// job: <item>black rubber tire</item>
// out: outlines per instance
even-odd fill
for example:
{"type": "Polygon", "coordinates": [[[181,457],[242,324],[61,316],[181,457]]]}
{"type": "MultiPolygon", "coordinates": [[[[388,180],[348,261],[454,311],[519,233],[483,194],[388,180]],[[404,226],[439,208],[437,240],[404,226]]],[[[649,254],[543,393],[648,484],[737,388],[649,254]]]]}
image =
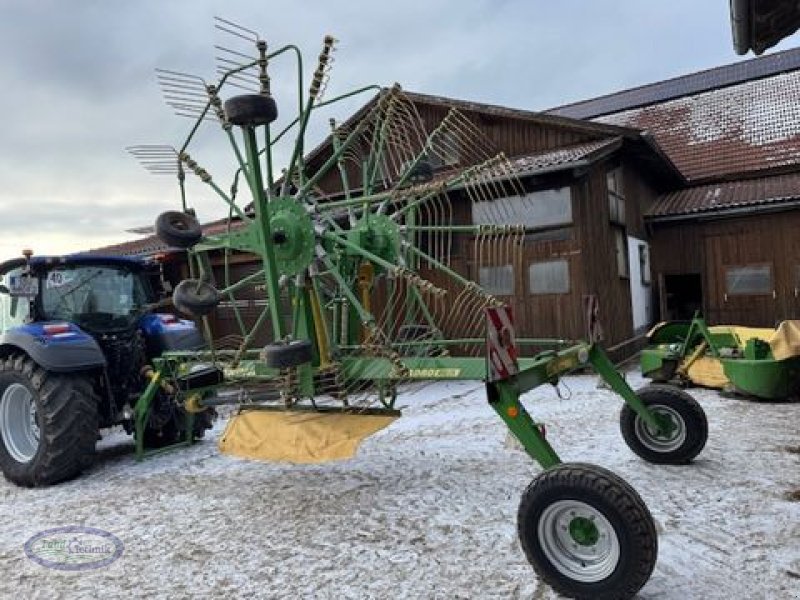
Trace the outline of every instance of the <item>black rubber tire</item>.
{"type": "Polygon", "coordinates": [[[8,386],[14,383],[22,384],[31,392],[36,408],[37,422],[40,432],[38,449],[28,462],[20,462],[9,453],[4,440],[0,439],[0,466],[6,479],[16,484],[27,487],[47,486],[76,477],[93,463],[98,432],[98,399],[89,376],[82,374],[59,374],[45,371],[25,355],[13,355],[0,360],[0,399],[8,386]]]}
{"type": "Polygon", "coordinates": [[[180,211],[168,211],[159,215],[155,224],[155,231],[158,238],[170,247],[183,248],[190,248],[197,244],[203,237],[202,227],[194,216],[180,211]]]}
{"type": "Polygon", "coordinates": [[[647,583],[656,563],[658,547],[657,534],[653,518],[640,496],[628,483],[610,471],[594,465],[579,463],[565,463],[552,468],[542,473],[533,480],[524,493],[518,510],[518,532],[523,551],[539,577],[559,593],[572,598],[598,600],[631,598],[647,583]],[[560,501],[583,503],[600,512],[613,529],[619,544],[619,557],[612,573],[599,581],[583,582],[562,572],[547,556],[540,538],[540,523],[546,529],[543,518],[548,508],[560,501]]]}
{"type": "Polygon", "coordinates": [[[297,340],[284,344],[272,344],[265,346],[263,351],[265,363],[268,367],[277,369],[290,368],[309,363],[312,359],[312,346],[309,340],[297,340]]]}
{"type": "Polygon", "coordinates": [[[653,448],[663,441],[642,438],[648,434],[644,423],[634,411],[626,404],[622,409],[620,415],[620,427],[623,438],[630,449],[644,460],[656,464],[686,464],[696,457],[703,449],[708,439],[708,424],[706,415],[699,403],[686,392],[672,385],[660,384],[652,384],[636,391],[637,395],[648,408],[657,412],[660,406],[667,410],[672,418],[678,418],[685,434],[683,441],[675,447],[653,448]]]}
{"type": "Polygon", "coordinates": [[[172,295],[173,305],[180,311],[185,314],[194,318],[202,317],[208,315],[216,308],[220,301],[220,293],[210,284],[203,281],[192,279],[187,279],[180,282],[175,288],[172,295]]]}
{"type": "Polygon", "coordinates": [[[268,96],[257,94],[244,94],[229,98],[224,104],[224,110],[226,118],[231,124],[241,126],[256,126],[269,124],[276,120],[278,113],[276,102],[272,96],[268,96]]]}

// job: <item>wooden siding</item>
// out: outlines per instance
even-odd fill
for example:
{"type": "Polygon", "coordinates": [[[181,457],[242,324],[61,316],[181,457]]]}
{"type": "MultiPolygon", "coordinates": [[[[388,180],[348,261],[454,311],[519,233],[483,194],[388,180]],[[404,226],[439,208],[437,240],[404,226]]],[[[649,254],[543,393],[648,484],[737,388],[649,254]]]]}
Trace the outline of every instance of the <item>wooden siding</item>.
{"type": "MultiPolygon", "coordinates": [[[[584,254],[582,279],[584,283],[584,294],[597,296],[599,304],[599,317],[604,333],[604,346],[613,346],[633,337],[633,326],[629,279],[618,274],[614,228],[611,223],[607,191],[606,173],[613,163],[601,163],[594,166],[580,186],[579,200],[575,215],[576,225],[581,237],[579,242],[584,254]]],[[[626,191],[626,221],[632,218],[634,201],[626,191]]]]}
{"type": "Polygon", "coordinates": [[[686,221],[653,225],[652,271],[663,276],[695,273],[702,275],[703,313],[711,324],[729,323],[756,326],[771,326],[780,320],[800,318],[800,282],[798,276],[800,261],[800,244],[797,233],[800,228],[800,211],[795,210],[778,213],[707,221],[686,221]],[[725,271],[728,266],[769,265],[772,273],[773,290],[763,295],[728,295],[725,284],[725,271]]]}

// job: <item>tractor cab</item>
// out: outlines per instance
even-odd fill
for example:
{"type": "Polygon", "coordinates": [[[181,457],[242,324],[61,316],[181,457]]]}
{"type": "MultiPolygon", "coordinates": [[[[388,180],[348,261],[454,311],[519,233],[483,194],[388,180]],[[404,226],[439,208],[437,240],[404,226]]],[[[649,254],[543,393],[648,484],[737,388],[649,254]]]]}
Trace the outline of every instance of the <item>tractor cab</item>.
{"type": "Polygon", "coordinates": [[[131,329],[137,325],[138,320],[148,307],[159,300],[154,281],[159,273],[157,265],[144,260],[115,257],[103,257],[79,254],[62,257],[33,257],[28,260],[17,259],[0,264],[0,331],[29,322],[62,321],[72,323],[92,334],[131,329]]]}
{"type": "Polygon", "coordinates": [[[145,274],[146,263],[117,259],[89,260],[73,260],[59,264],[35,263],[31,265],[31,275],[36,278],[40,290],[33,308],[38,321],[68,321],[90,333],[94,333],[128,330],[136,326],[141,315],[156,299],[148,278],[145,274]]]}

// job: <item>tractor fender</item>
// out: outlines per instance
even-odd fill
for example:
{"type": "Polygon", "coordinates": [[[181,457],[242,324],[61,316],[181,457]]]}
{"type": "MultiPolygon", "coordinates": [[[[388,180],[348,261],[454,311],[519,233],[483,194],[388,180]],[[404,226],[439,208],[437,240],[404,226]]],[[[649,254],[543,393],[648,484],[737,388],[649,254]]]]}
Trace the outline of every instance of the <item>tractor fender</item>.
{"type": "Polygon", "coordinates": [[[102,351],[94,339],[74,324],[59,322],[45,322],[28,324],[11,328],[0,334],[0,358],[11,353],[22,351],[45,370],[52,372],[68,372],[89,370],[106,367],[106,361],[102,351]]]}

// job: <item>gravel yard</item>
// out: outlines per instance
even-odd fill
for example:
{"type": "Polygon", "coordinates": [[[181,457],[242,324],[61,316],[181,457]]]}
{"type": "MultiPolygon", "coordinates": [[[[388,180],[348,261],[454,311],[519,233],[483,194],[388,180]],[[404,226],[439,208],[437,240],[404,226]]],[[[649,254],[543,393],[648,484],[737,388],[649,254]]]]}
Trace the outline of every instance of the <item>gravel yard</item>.
{"type": "MultiPolygon", "coordinates": [[[[556,598],[554,592],[538,582],[516,539],[516,512],[521,493],[539,469],[525,454],[507,445],[504,426],[486,403],[483,387],[475,383],[439,383],[401,398],[405,416],[365,442],[354,460],[311,466],[257,463],[219,455],[214,442],[225,424],[219,422],[206,441],[189,448],[135,463],[129,438],[115,432],[102,441],[98,464],[80,479],[48,489],[22,489],[0,481],[0,598],[168,597],[173,598],[556,598]],[[122,556],[110,566],[92,571],[66,572],[47,569],[29,560],[22,549],[26,539],[45,529],[71,524],[111,531],[125,544],[122,556]]],[[[547,425],[548,437],[563,459],[593,462],[617,472],[637,489],[657,520],[660,559],[640,599],[800,599],[800,404],[762,404],[721,397],[712,390],[690,390],[709,414],[710,436],[706,449],[691,466],[669,467],[646,464],[626,447],[617,429],[620,400],[588,374],[564,378],[561,400],[548,385],[524,397],[533,415],[547,425]]],[[[645,384],[636,373],[627,375],[634,388],[645,384]]]]}

